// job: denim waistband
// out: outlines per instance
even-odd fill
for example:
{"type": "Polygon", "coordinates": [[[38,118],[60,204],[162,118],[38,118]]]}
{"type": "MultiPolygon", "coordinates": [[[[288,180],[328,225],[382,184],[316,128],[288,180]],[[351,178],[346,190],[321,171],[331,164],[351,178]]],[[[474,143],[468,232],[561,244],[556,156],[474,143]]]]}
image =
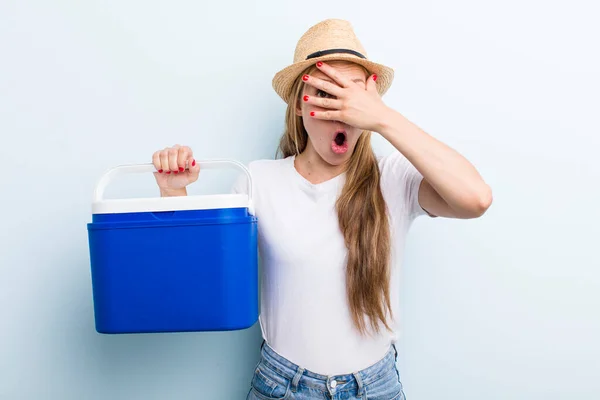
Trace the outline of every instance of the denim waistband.
{"type": "MultiPolygon", "coordinates": [[[[344,386],[345,390],[357,389],[361,390],[363,385],[368,385],[389,373],[390,369],[395,367],[398,354],[395,345],[391,345],[389,350],[383,358],[374,364],[362,370],[351,373],[339,375],[322,375],[303,368],[297,365],[279,354],[264,341],[261,347],[262,361],[268,364],[273,370],[286,379],[293,380],[293,386],[300,384],[325,391],[329,391],[329,385],[334,379],[339,384],[344,386]]],[[[339,391],[343,387],[338,387],[339,391]]]]}

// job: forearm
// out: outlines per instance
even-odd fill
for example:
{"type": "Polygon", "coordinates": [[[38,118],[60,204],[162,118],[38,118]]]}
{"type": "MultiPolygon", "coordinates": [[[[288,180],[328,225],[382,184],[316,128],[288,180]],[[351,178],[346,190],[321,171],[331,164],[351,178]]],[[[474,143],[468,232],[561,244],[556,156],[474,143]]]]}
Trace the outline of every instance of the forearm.
{"type": "Polygon", "coordinates": [[[477,213],[477,210],[485,209],[491,201],[491,191],[474,166],[463,156],[445,144],[425,132],[393,109],[388,108],[382,121],[379,133],[409,160],[435,190],[442,199],[453,209],[460,212],[468,211],[477,213]]]}

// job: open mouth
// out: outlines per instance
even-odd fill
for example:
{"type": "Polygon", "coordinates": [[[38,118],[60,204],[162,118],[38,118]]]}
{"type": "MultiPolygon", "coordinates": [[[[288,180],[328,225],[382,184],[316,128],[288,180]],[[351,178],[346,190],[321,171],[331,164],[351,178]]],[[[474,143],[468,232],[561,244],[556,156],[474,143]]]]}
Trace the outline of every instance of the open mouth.
{"type": "Polygon", "coordinates": [[[337,154],[343,154],[348,151],[348,147],[347,136],[345,131],[340,131],[336,132],[333,140],[331,145],[332,149],[333,152],[337,154]]]}

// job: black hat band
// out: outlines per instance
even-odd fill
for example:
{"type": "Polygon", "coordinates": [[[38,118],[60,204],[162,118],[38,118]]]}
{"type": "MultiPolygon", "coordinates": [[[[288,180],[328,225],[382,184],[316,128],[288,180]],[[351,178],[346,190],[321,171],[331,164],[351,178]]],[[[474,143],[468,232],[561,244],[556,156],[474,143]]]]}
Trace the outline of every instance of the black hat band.
{"type": "Polygon", "coordinates": [[[361,58],[366,59],[366,57],[362,54],[356,51],[348,49],[329,49],[331,50],[326,50],[318,51],[308,55],[306,58],[306,60],[323,56],[331,54],[342,53],[352,54],[361,58]]]}

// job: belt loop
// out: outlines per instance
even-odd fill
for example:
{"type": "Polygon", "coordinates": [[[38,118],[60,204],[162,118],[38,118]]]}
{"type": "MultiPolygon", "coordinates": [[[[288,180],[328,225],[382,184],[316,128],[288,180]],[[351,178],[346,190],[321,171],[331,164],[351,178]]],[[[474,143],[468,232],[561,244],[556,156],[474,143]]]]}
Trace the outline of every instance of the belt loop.
{"type": "Polygon", "coordinates": [[[364,389],[362,379],[359,372],[354,372],[353,374],[357,383],[358,388],[357,389],[357,397],[362,397],[364,389]]]}
{"type": "Polygon", "coordinates": [[[298,369],[292,381],[291,388],[292,392],[296,393],[298,386],[299,382],[304,372],[304,370],[302,367],[298,367],[298,369]]]}

